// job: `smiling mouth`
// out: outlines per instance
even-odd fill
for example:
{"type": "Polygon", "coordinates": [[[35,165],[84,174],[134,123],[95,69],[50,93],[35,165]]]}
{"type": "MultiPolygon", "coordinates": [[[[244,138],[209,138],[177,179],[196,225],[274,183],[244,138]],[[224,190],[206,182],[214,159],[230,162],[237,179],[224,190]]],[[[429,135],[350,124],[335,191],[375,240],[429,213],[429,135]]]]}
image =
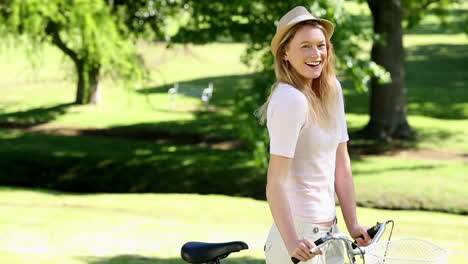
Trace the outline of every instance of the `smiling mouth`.
{"type": "Polygon", "coordinates": [[[312,62],[306,63],[306,65],[312,68],[317,68],[321,65],[321,61],[317,62],[312,62]]]}

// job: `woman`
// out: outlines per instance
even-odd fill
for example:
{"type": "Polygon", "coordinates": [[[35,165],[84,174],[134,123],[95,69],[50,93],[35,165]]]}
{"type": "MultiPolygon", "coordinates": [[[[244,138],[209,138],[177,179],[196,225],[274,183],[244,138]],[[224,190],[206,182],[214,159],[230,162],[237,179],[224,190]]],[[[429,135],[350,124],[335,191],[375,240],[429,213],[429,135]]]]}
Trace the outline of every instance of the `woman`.
{"type": "Polygon", "coordinates": [[[267,198],[274,221],[266,242],[265,251],[267,264],[291,264],[291,257],[310,263],[344,263],[344,249],[340,241],[312,254],[309,250],[314,247],[313,241],[331,232],[337,232],[335,204],[335,190],[338,197],[348,231],[353,238],[361,245],[366,245],[371,241],[365,228],[359,225],[356,216],[355,196],[347,145],[348,138],[341,87],[335,76],[333,48],[330,39],[334,30],[333,24],[326,20],[313,17],[304,7],[299,6],[286,13],[278,23],[277,31],[271,42],[271,50],[275,58],[275,68],[277,83],[273,86],[271,95],[259,111],[262,121],[266,119],[270,140],[270,157],[266,188],[267,198]]]}

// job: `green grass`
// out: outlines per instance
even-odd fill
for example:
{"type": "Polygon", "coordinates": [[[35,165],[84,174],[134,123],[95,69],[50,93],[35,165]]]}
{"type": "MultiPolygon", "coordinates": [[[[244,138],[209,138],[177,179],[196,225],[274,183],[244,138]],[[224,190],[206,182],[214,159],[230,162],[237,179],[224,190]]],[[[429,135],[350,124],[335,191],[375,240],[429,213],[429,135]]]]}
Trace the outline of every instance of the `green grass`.
{"type": "MultiPolygon", "coordinates": [[[[17,130],[0,132],[0,165],[3,169],[0,174],[4,184],[31,186],[83,192],[89,191],[98,192],[106,191],[121,192],[186,192],[212,193],[251,197],[264,200],[265,172],[255,169],[251,154],[245,151],[238,151],[215,149],[197,144],[149,144],[145,141],[116,138],[102,138],[98,136],[56,136],[17,130]],[[24,160],[24,153],[28,153],[32,158],[24,160]]],[[[461,184],[467,176],[468,164],[454,161],[416,160],[412,158],[377,157],[353,157],[352,162],[358,196],[358,203],[363,206],[385,208],[423,209],[463,214],[467,214],[468,186],[461,184]]]]}
{"type": "MultiPolygon", "coordinates": [[[[106,128],[165,122],[179,122],[198,123],[199,115],[186,109],[201,109],[199,100],[189,97],[178,98],[178,108],[174,111],[170,111],[167,90],[175,81],[187,86],[201,86],[213,81],[215,88],[213,104],[229,115],[229,109],[233,104],[234,91],[248,88],[254,75],[240,63],[239,56],[244,48],[243,44],[224,43],[199,46],[193,46],[187,51],[180,47],[167,51],[160,45],[141,45],[141,50],[152,70],[153,80],[141,87],[136,91],[123,89],[108,79],[104,80],[104,103],[99,106],[76,106],[66,105],[74,99],[74,83],[72,77],[67,77],[66,69],[71,69],[71,65],[53,47],[44,47],[44,59],[34,71],[27,64],[27,56],[21,53],[21,48],[4,53],[1,57],[8,62],[0,67],[1,87],[3,92],[0,109],[0,122],[53,122],[65,125],[106,128]]],[[[463,152],[468,151],[468,140],[465,133],[459,133],[468,129],[468,94],[466,90],[467,78],[465,74],[468,38],[463,34],[407,34],[405,38],[407,57],[407,84],[409,117],[410,123],[421,135],[418,139],[417,146],[425,148],[439,148],[450,151],[463,152]]],[[[351,130],[356,130],[367,122],[368,102],[368,94],[357,93],[352,87],[344,83],[348,117],[351,130]]],[[[235,127],[234,121],[226,119],[230,126],[235,127]]]]}
{"type": "Polygon", "coordinates": [[[233,195],[247,195],[259,198],[264,197],[264,192],[256,187],[264,184],[264,177],[258,177],[251,160],[249,153],[242,151],[232,151],[212,148],[195,144],[150,144],[144,140],[128,140],[116,138],[105,138],[97,136],[63,136],[49,135],[14,131],[0,131],[0,157],[4,157],[0,162],[2,169],[0,176],[3,184],[34,186],[84,192],[94,191],[133,192],[192,192],[196,190],[202,193],[229,193],[233,195]],[[223,181],[212,180],[217,177],[225,177],[223,181]],[[32,156],[28,159],[24,158],[24,152],[32,156]]]}
{"type": "Polygon", "coordinates": [[[459,183],[463,183],[468,176],[468,164],[460,162],[452,162],[428,160],[416,160],[409,158],[400,158],[402,159],[379,157],[374,157],[361,160],[353,160],[353,172],[355,179],[356,191],[358,194],[358,204],[369,207],[382,208],[436,210],[443,208],[450,212],[468,214],[468,192],[464,185],[459,183]]]}
{"type": "MultiPolygon", "coordinates": [[[[215,149],[210,144],[238,138],[236,124],[230,112],[236,89],[249,89],[254,74],[241,63],[239,57],[246,45],[237,43],[218,43],[165,50],[161,44],[139,46],[151,70],[152,81],[138,87],[124,89],[107,78],[103,81],[104,103],[99,106],[73,106],[75,88],[72,64],[53,47],[45,46],[41,55],[34,55],[35,67],[31,66],[22,43],[14,43],[9,48],[0,49],[0,90],[0,122],[46,123],[59,125],[106,129],[108,138],[88,130],[77,136],[64,136],[0,129],[0,176],[1,180],[49,188],[103,191],[112,186],[116,192],[186,192],[223,193],[238,196],[264,197],[265,172],[255,171],[251,154],[241,148],[232,150],[215,149]],[[202,86],[213,81],[215,88],[212,104],[217,111],[206,113],[186,110],[202,109],[199,99],[188,96],[179,98],[176,110],[170,110],[166,91],[175,81],[188,86],[202,86]]],[[[84,264],[163,263],[168,264],[183,263],[179,257],[180,245],[189,240],[221,241],[246,240],[252,249],[235,255],[227,264],[264,264],[262,248],[271,220],[267,205],[264,201],[215,195],[167,194],[75,194],[4,187],[0,189],[0,263],[61,263],[84,264]]],[[[450,250],[450,263],[466,263],[468,259],[467,228],[467,164],[460,161],[429,160],[399,157],[353,156],[353,165],[358,203],[366,206],[447,211],[466,215],[413,211],[395,211],[359,208],[360,222],[370,226],[378,220],[392,219],[397,222],[393,237],[413,237],[431,240],[450,250]]],[[[429,15],[418,28],[406,32],[405,38],[409,121],[419,134],[418,141],[402,144],[409,149],[432,149],[466,156],[468,149],[468,98],[467,85],[468,37],[453,28],[438,28],[436,16],[429,15]]],[[[367,123],[368,95],[358,93],[344,82],[348,122],[351,133],[367,123]]],[[[459,23],[467,7],[465,3],[452,12],[449,21],[459,23]]],[[[363,43],[363,52],[368,52],[371,44],[363,43]]],[[[360,143],[350,143],[350,150],[360,143]]]]}
{"type": "MultiPolygon", "coordinates": [[[[239,132],[232,111],[236,89],[249,89],[255,75],[238,59],[246,45],[239,43],[215,43],[202,46],[176,47],[172,50],[165,50],[161,44],[140,44],[140,50],[151,70],[152,80],[140,87],[123,89],[108,78],[103,80],[104,103],[99,106],[77,106],[68,104],[74,100],[74,83],[71,63],[52,46],[44,46],[34,69],[30,65],[22,43],[16,43],[10,49],[1,49],[0,58],[4,63],[0,67],[0,122],[45,123],[52,125],[91,128],[77,136],[47,135],[16,130],[0,129],[0,174],[4,183],[67,189],[77,188],[81,191],[91,187],[103,191],[113,182],[117,191],[198,192],[212,192],[263,198],[265,173],[254,169],[252,154],[241,147],[230,150],[214,149],[217,143],[236,140],[239,132]],[[199,100],[189,96],[179,98],[177,110],[170,110],[167,90],[175,81],[188,86],[201,86],[213,81],[215,88],[212,105],[216,111],[187,111],[187,109],[202,109],[199,100]],[[214,181],[220,175],[229,180],[214,181]]],[[[468,102],[466,66],[468,50],[468,38],[459,32],[434,27],[434,16],[428,16],[418,28],[408,31],[405,36],[409,122],[420,135],[415,142],[402,143],[403,147],[411,149],[433,149],[464,157],[468,151],[468,102]]],[[[406,160],[398,157],[368,157],[352,156],[358,191],[363,193],[359,202],[366,206],[418,208],[456,212],[466,212],[466,187],[462,184],[454,185],[466,178],[466,163],[459,161],[406,160]],[[387,190],[392,190],[392,196],[373,202],[387,190]],[[364,185],[370,185],[383,192],[369,192],[364,185]],[[423,186],[432,192],[425,192],[412,186],[423,186]],[[425,175],[429,175],[436,185],[426,181],[425,175]],[[407,184],[408,188],[397,188],[400,184],[407,184]]],[[[345,81],[346,112],[351,133],[362,128],[368,120],[368,94],[358,93],[345,81]]],[[[464,5],[454,11],[450,19],[458,19],[459,10],[467,10],[464,5]]],[[[350,142],[350,151],[362,142],[350,142]]]]}
{"type": "Polygon", "coordinates": [[[152,45],[142,43],[140,49],[151,71],[151,81],[139,87],[125,89],[109,79],[103,79],[103,104],[99,106],[72,106],[64,104],[73,102],[75,94],[75,84],[72,75],[72,67],[66,58],[62,58],[58,50],[50,46],[44,46],[43,57],[48,58],[35,63],[39,65],[34,69],[28,66],[28,57],[21,48],[10,50],[0,55],[1,59],[8,62],[0,67],[0,86],[3,92],[0,109],[0,121],[13,122],[55,122],[67,125],[101,127],[168,121],[192,120],[196,118],[193,113],[184,109],[201,109],[199,100],[189,96],[181,96],[176,100],[178,107],[172,112],[166,90],[178,81],[183,87],[198,86],[206,86],[209,82],[213,82],[215,89],[213,100],[224,101],[232,100],[235,90],[247,86],[251,72],[240,61],[239,57],[245,47],[243,44],[218,44],[192,47],[185,51],[181,46],[177,46],[172,50],[166,50],[162,44],[152,45]],[[63,79],[67,74],[71,77],[63,79]]]}
{"type": "MultiPolygon", "coordinates": [[[[197,241],[218,242],[234,240],[243,240],[249,244],[249,250],[231,255],[233,260],[225,262],[235,264],[264,264],[262,247],[272,220],[266,202],[243,198],[235,198],[215,195],[167,194],[93,194],[85,195],[13,188],[0,188],[0,206],[2,213],[0,217],[0,259],[2,263],[64,263],[83,264],[98,263],[102,264],[145,263],[184,263],[180,258],[180,247],[187,241],[197,241]]],[[[370,226],[377,221],[393,219],[396,223],[392,238],[411,237],[430,240],[449,250],[450,263],[465,263],[468,259],[466,237],[467,225],[466,216],[410,211],[393,211],[359,208],[358,213],[362,224],[370,226]]],[[[340,214],[339,227],[345,232],[340,214]]]]}
{"type": "MultiPolygon", "coordinates": [[[[468,119],[441,119],[418,115],[410,115],[407,120],[413,128],[418,133],[418,140],[404,143],[404,147],[411,149],[431,149],[443,151],[450,153],[461,153],[461,155],[468,152],[468,140],[466,131],[468,131],[468,119]]],[[[349,113],[347,115],[348,129],[350,133],[357,131],[367,124],[369,119],[368,115],[349,113]]],[[[350,140],[350,149],[353,146],[354,142],[350,140]]]]}

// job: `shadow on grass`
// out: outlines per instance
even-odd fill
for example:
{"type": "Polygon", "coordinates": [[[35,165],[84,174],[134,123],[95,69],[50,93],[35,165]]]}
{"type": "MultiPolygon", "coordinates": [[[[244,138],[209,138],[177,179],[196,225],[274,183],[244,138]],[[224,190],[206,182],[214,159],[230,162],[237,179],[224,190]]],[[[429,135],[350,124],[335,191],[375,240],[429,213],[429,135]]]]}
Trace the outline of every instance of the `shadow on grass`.
{"type": "MultiPolygon", "coordinates": [[[[220,144],[219,148],[242,148],[242,143],[238,139],[238,131],[236,131],[236,119],[228,111],[203,109],[199,111],[193,111],[195,119],[182,121],[173,121],[153,123],[143,123],[125,126],[118,126],[102,129],[86,129],[62,126],[56,127],[41,127],[41,131],[52,134],[87,135],[112,137],[151,141],[153,143],[190,144],[220,144]]],[[[199,86],[210,82],[214,83],[214,93],[210,104],[216,108],[233,107],[235,94],[238,89],[250,89],[252,81],[256,74],[235,75],[196,79],[181,83],[187,86],[199,86]]],[[[58,116],[67,114],[68,107],[73,104],[63,104],[46,108],[36,108],[24,111],[0,114],[0,127],[27,129],[37,125],[54,121],[58,116]]],[[[169,86],[159,86],[139,90],[135,92],[144,94],[167,93],[169,86]]],[[[173,112],[169,110],[158,109],[159,112],[173,112]]]]}
{"type": "Polygon", "coordinates": [[[189,145],[152,144],[144,141],[92,137],[47,135],[38,133],[14,131],[0,131],[0,184],[5,185],[32,187],[77,192],[139,192],[221,194],[250,197],[264,200],[265,172],[260,172],[252,164],[252,154],[246,151],[239,151],[212,149],[201,146],[189,145]]]}
{"type": "MultiPolygon", "coordinates": [[[[103,257],[93,257],[85,258],[88,264],[188,264],[180,258],[163,258],[147,257],[139,255],[119,255],[121,256],[103,257]]],[[[264,260],[247,257],[235,258],[230,258],[224,259],[220,262],[226,264],[263,264],[264,260]]]]}
{"type": "Polygon", "coordinates": [[[348,142],[349,152],[352,155],[377,155],[386,153],[388,154],[395,150],[402,149],[411,149],[417,147],[417,141],[401,140],[395,139],[388,143],[384,143],[380,141],[376,140],[368,139],[362,139],[359,134],[359,128],[350,128],[348,132],[349,133],[350,141],[348,142]]]}
{"type": "Polygon", "coordinates": [[[178,144],[203,144],[207,145],[220,144],[219,148],[223,148],[222,144],[226,144],[225,149],[232,148],[242,148],[242,142],[236,139],[238,135],[236,135],[234,119],[231,116],[220,112],[195,112],[195,120],[172,121],[153,123],[146,123],[124,126],[119,126],[103,129],[87,129],[81,130],[79,134],[123,138],[128,139],[145,140],[155,143],[178,144]]]}
{"type": "Polygon", "coordinates": [[[398,173],[399,171],[418,170],[428,170],[434,169],[441,166],[431,165],[417,165],[419,166],[406,167],[408,166],[396,167],[388,168],[376,169],[374,168],[370,170],[365,170],[355,169],[353,170],[353,174],[357,177],[366,175],[370,174],[373,175],[385,172],[393,172],[398,173]]]}
{"type": "MultiPolygon", "coordinates": [[[[421,45],[406,50],[406,80],[408,111],[410,115],[420,115],[437,118],[448,119],[464,119],[468,118],[468,93],[466,89],[468,82],[468,76],[466,73],[466,64],[468,61],[468,46],[464,45],[421,45]]],[[[349,82],[344,82],[345,91],[346,109],[347,113],[368,114],[369,94],[365,93],[360,93],[347,87],[353,87],[349,82]]]]}
{"type": "Polygon", "coordinates": [[[38,127],[41,123],[8,122],[4,123],[0,122],[0,127],[8,129],[21,129],[29,131],[35,131],[47,134],[62,135],[96,136],[100,137],[127,139],[141,141],[145,141],[149,143],[182,145],[186,144],[190,144],[220,149],[243,149],[246,147],[243,141],[239,140],[235,128],[235,120],[227,114],[220,112],[206,112],[195,112],[195,120],[185,120],[171,121],[152,123],[142,123],[131,125],[121,126],[117,126],[106,128],[85,128],[55,125],[51,126],[46,125],[38,127]]]}
{"type": "MultiPolygon", "coordinates": [[[[179,83],[181,86],[188,87],[194,86],[198,87],[207,86],[210,81],[214,84],[214,89],[213,96],[210,101],[210,105],[217,107],[232,107],[234,103],[235,94],[238,89],[250,89],[252,81],[258,73],[250,74],[219,76],[196,79],[179,83]]],[[[73,105],[72,102],[49,107],[41,107],[30,109],[25,111],[7,112],[0,107],[0,123],[2,127],[13,128],[28,128],[34,125],[41,124],[54,121],[59,116],[67,114],[69,107],[73,105]]],[[[164,86],[151,87],[137,90],[136,93],[144,94],[148,95],[160,93],[166,93],[172,85],[162,85],[164,86]]],[[[213,117],[212,123],[223,124],[218,121],[225,121],[225,119],[219,120],[221,117],[212,111],[212,115],[207,115],[205,110],[205,114],[197,114],[197,118],[194,122],[200,121],[203,125],[207,125],[206,121],[208,116],[213,117]]],[[[157,110],[161,112],[168,112],[171,111],[158,108],[157,110]]],[[[150,100],[147,102],[151,104],[150,100]]],[[[201,127],[198,124],[196,126],[201,127]]],[[[201,95],[201,87],[200,92],[201,95]]]]}
{"type": "Polygon", "coordinates": [[[468,46],[464,45],[424,45],[409,49],[407,54],[408,58],[406,63],[407,67],[407,73],[409,113],[418,115],[422,115],[446,119],[464,119],[468,118],[468,110],[466,104],[468,101],[468,93],[466,89],[468,84],[468,76],[466,73],[466,67],[468,60],[468,46]]]}
{"type": "MultiPolygon", "coordinates": [[[[195,193],[208,194],[215,193],[264,199],[265,176],[252,165],[252,154],[242,149],[242,143],[238,142],[233,117],[221,112],[197,112],[195,120],[140,124],[102,129],[90,129],[68,128],[78,130],[71,136],[60,135],[60,131],[44,131],[51,134],[39,133],[21,130],[0,130],[0,177],[0,183],[6,185],[19,186],[77,192],[124,192],[195,193]]],[[[40,123],[53,121],[58,115],[65,114],[69,103],[56,106],[0,115],[0,119],[9,121],[13,119],[15,123],[6,123],[4,127],[25,129],[40,123]]],[[[236,90],[250,87],[247,83],[252,79],[254,74],[199,79],[188,82],[193,84],[213,81],[216,86],[212,103],[221,106],[231,105],[236,90]]],[[[148,93],[166,92],[164,87],[157,87],[139,92],[148,93]]]]}
{"type": "Polygon", "coordinates": [[[58,117],[66,114],[69,107],[73,105],[72,103],[65,103],[63,104],[59,104],[55,106],[49,107],[42,107],[30,109],[25,111],[21,111],[10,113],[1,113],[4,112],[0,110],[0,123],[5,127],[13,127],[26,128],[30,126],[53,121],[58,117]]]}

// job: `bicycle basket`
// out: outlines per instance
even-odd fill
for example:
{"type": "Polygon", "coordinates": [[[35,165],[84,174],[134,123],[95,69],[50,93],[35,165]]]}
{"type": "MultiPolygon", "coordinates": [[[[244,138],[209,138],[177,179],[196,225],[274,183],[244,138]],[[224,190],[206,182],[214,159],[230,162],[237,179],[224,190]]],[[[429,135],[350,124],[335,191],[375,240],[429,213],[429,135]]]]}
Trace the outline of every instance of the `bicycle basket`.
{"type": "Polygon", "coordinates": [[[398,240],[382,241],[377,243],[366,250],[365,257],[365,263],[368,264],[447,264],[447,251],[444,249],[430,242],[417,239],[396,239],[398,240]]]}

